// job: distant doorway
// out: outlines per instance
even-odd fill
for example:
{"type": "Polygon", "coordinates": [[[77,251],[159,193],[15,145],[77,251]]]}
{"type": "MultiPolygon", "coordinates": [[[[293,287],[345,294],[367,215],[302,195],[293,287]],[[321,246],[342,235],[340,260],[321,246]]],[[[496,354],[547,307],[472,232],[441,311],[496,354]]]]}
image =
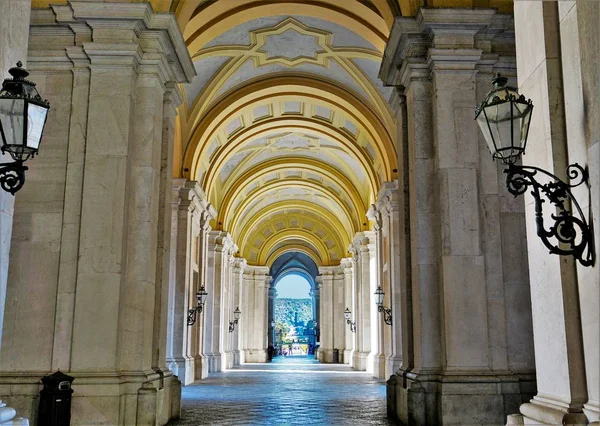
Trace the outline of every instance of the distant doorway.
{"type": "Polygon", "coordinates": [[[294,356],[308,356],[314,354],[315,342],[315,328],[313,300],[311,296],[311,285],[305,277],[296,273],[290,273],[281,278],[276,285],[277,293],[274,305],[275,335],[275,345],[277,349],[277,355],[285,357],[294,356]]]}

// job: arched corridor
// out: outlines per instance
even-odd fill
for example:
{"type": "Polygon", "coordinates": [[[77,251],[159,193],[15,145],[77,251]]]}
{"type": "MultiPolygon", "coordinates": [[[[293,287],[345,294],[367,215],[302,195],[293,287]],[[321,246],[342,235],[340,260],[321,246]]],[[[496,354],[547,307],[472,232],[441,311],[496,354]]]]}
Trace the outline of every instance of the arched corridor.
{"type": "Polygon", "coordinates": [[[57,371],[73,376],[71,416],[72,426],[158,426],[204,422],[269,423],[273,416],[291,423],[304,415],[309,424],[385,424],[392,419],[405,425],[594,424],[600,423],[600,277],[596,251],[600,246],[600,136],[599,77],[600,3],[596,0],[548,1],[514,0],[0,0],[0,75],[19,62],[0,92],[0,424],[17,413],[40,426],[40,379],[57,371]],[[277,322],[277,286],[292,275],[306,280],[310,291],[283,327],[277,322]],[[51,108],[32,115],[24,105],[46,103],[31,95],[33,84],[51,108]],[[284,345],[315,355],[269,358],[284,345]],[[24,175],[27,180],[14,196],[4,190],[24,175]],[[305,403],[303,415],[291,409],[305,403]]]}
{"type": "Polygon", "coordinates": [[[269,364],[246,364],[213,376],[184,388],[182,395],[182,420],[171,422],[169,426],[226,425],[337,425],[352,426],[375,425],[379,426],[396,424],[386,418],[385,393],[385,383],[371,377],[368,373],[355,371],[345,365],[321,364],[313,358],[297,356],[292,358],[280,358],[269,364]]]}

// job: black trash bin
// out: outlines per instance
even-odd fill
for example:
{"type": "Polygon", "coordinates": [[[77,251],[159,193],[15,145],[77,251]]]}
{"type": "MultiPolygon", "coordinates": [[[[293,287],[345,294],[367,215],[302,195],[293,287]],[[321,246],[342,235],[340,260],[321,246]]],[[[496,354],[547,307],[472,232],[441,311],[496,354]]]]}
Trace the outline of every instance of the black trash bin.
{"type": "Polygon", "coordinates": [[[333,352],[333,356],[332,363],[339,363],[339,351],[338,349],[334,349],[333,352]]]}
{"type": "Polygon", "coordinates": [[[50,375],[46,376],[41,379],[44,387],[40,392],[40,400],[38,414],[38,426],[70,426],[71,413],[72,385],[74,378],[58,371],[50,375]]]}

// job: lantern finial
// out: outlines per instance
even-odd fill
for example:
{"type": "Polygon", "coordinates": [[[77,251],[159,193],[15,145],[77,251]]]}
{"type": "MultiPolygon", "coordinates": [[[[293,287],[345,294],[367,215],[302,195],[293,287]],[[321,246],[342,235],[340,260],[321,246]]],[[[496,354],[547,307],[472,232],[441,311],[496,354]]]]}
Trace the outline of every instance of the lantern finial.
{"type": "Polygon", "coordinates": [[[13,67],[9,69],[9,74],[16,80],[24,80],[28,75],[29,77],[29,73],[26,69],[22,68],[22,62],[18,61],[16,65],[16,67],[13,67]]]}
{"type": "Polygon", "coordinates": [[[497,89],[503,87],[507,84],[508,80],[507,78],[503,76],[499,73],[497,73],[495,77],[492,79],[492,83],[495,88],[497,89]]]}

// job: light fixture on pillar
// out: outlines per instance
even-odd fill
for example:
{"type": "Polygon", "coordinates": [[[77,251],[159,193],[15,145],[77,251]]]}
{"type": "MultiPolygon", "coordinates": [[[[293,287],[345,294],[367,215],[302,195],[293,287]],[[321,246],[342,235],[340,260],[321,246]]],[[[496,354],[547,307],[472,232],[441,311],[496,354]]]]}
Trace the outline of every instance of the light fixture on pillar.
{"type": "Polygon", "coordinates": [[[241,316],[241,312],[239,309],[239,307],[237,307],[234,312],[234,321],[230,321],[229,324],[229,332],[233,332],[235,329],[235,325],[237,325],[240,317],[241,316]]]}
{"type": "Polygon", "coordinates": [[[392,312],[390,308],[386,308],[383,306],[383,302],[385,294],[380,284],[375,291],[375,301],[378,307],[378,312],[383,312],[384,316],[384,322],[389,325],[392,325],[392,312]]]}
{"type": "Polygon", "coordinates": [[[208,294],[206,291],[204,286],[202,285],[199,290],[196,294],[197,302],[197,306],[188,310],[187,325],[192,327],[196,321],[196,316],[203,312],[203,308],[208,294]]]}
{"type": "Polygon", "coordinates": [[[10,154],[14,162],[0,164],[0,185],[2,189],[14,195],[23,185],[25,181],[25,172],[28,168],[23,162],[35,156],[38,152],[49,109],[49,104],[47,100],[42,99],[35,87],[35,83],[25,79],[29,74],[18,61],[17,66],[8,70],[12,77],[4,80],[0,94],[0,152],[10,154]]]}
{"type": "Polygon", "coordinates": [[[525,151],[533,108],[532,101],[517,93],[516,88],[507,86],[507,78],[498,74],[492,81],[494,87],[475,112],[475,118],[485,138],[488,147],[494,159],[498,159],[508,166],[503,172],[507,174],[506,183],[509,192],[515,196],[523,194],[530,189],[535,201],[537,234],[552,254],[571,255],[584,266],[593,266],[595,262],[595,251],[593,245],[593,232],[571,190],[577,186],[588,183],[588,171],[576,163],[568,166],[566,172],[571,183],[566,183],[551,173],[535,166],[516,165],[525,151]],[[550,215],[552,222],[549,228],[545,228],[543,208],[546,199],[554,208],[550,215]],[[548,178],[546,183],[537,182],[538,172],[548,178]],[[573,205],[577,215],[573,216],[573,205]]]}
{"type": "Polygon", "coordinates": [[[349,323],[351,332],[356,332],[356,322],[352,321],[351,320],[351,312],[348,307],[347,307],[344,312],[344,316],[346,320],[346,321],[348,325],[349,323]]]}

